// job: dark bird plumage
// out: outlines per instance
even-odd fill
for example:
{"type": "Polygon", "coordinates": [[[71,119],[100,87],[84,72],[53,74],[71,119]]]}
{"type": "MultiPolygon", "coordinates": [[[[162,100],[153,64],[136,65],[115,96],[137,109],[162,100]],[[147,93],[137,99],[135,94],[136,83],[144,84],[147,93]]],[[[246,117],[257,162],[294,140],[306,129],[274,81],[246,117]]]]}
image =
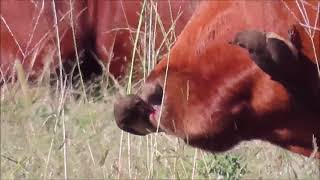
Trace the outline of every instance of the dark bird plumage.
{"type": "Polygon", "coordinates": [[[282,84],[288,91],[293,98],[300,104],[307,107],[312,103],[312,110],[320,110],[320,85],[317,75],[316,65],[302,53],[302,43],[299,34],[294,26],[288,31],[289,41],[283,38],[277,34],[272,32],[262,32],[254,30],[246,30],[237,33],[231,43],[248,50],[250,57],[256,65],[274,80],[282,84]],[[319,102],[315,107],[313,101],[317,101],[319,102]]]}
{"type": "MultiPolygon", "coordinates": [[[[297,50],[292,43],[282,38],[278,35],[274,33],[270,32],[266,32],[266,33],[253,30],[248,30],[237,33],[232,43],[248,50],[251,58],[263,71],[271,76],[271,78],[277,81],[282,81],[284,77],[283,73],[288,75],[294,72],[283,72],[288,69],[284,69],[287,65],[294,66],[297,64],[298,54],[297,50]]],[[[289,69],[295,72],[297,67],[296,67],[289,69]]]]}

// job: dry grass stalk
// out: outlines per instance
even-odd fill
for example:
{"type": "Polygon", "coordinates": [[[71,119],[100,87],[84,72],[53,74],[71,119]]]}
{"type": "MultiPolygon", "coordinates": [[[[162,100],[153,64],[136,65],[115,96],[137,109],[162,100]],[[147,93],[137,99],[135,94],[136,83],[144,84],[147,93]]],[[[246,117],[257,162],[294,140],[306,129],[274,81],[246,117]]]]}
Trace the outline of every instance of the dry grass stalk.
{"type": "Polygon", "coordinates": [[[193,180],[195,176],[196,166],[196,161],[197,157],[198,149],[196,149],[194,155],[193,163],[192,174],[192,178],[191,179],[193,180]]]}
{"type": "Polygon", "coordinates": [[[29,88],[25,73],[23,69],[22,65],[19,60],[16,60],[15,62],[15,66],[17,74],[18,80],[20,84],[22,92],[24,95],[25,101],[25,105],[27,106],[31,105],[32,101],[32,99],[29,92],[29,88]]]}
{"type": "Polygon", "coordinates": [[[88,101],[87,97],[84,83],[80,67],[80,62],[77,48],[76,35],[74,26],[73,11],[73,5],[72,0],[69,0],[70,8],[70,24],[72,32],[72,37],[73,43],[75,54],[76,61],[79,72],[80,78],[81,87],[82,89],[84,98],[86,102],[88,101]]]}

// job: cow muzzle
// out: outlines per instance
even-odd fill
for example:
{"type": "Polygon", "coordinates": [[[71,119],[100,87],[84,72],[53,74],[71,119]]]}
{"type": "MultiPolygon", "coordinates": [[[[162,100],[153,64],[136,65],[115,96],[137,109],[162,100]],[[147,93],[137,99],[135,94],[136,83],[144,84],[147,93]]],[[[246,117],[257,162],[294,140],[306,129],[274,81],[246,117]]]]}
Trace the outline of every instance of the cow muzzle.
{"type": "Polygon", "coordinates": [[[114,105],[114,114],[116,122],[119,128],[129,133],[131,133],[137,135],[143,136],[156,131],[157,128],[151,123],[150,118],[156,111],[151,104],[149,104],[139,97],[140,96],[134,95],[127,95],[127,96],[119,98],[119,99],[114,105]]]}

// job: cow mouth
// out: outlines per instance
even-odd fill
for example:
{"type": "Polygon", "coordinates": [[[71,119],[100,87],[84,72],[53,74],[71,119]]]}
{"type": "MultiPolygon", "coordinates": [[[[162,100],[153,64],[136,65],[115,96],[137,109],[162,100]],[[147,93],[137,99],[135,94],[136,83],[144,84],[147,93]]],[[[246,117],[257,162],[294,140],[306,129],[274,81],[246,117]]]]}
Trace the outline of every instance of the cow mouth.
{"type": "MultiPolygon", "coordinates": [[[[161,107],[160,105],[152,105],[151,103],[151,105],[153,109],[154,110],[150,113],[149,117],[149,120],[154,127],[157,128],[158,128],[158,126],[160,126],[160,122],[159,124],[160,119],[161,107]]],[[[161,130],[160,127],[159,127],[158,131],[159,130],[160,131],[161,130]]]]}

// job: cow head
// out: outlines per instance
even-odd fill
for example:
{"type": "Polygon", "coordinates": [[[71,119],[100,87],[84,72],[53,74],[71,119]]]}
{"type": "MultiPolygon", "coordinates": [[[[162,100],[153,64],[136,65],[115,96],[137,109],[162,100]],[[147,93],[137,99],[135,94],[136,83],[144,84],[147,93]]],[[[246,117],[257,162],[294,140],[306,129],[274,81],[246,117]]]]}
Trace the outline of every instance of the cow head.
{"type": "MultiPolygon", "coordinates": [[[[264,3],[258,4],[249,12],[251,17],[249,21],[239,21],[239,18],[246,9],[239,10],[239,6],[234,6],[232,0],[225,3],[218,3],[209,0],[199,7],[198,12],[189,22],[171,49],[167,57],[158,63],[148,77],[145,84],[140,93],[119,98],[114,107],[114,112],[117,125],[123,130],[133,134],[144,135],[154,132],[161,131],[173,135],[182,139],[190,145],[213,152],[226,151],[242,140],[259,139],[265,140],[301,154],[310,155],[312,151],[312,146],[305,148],[305,142],[311,142],[309,137],[320,127],[315,125],[318,119],[317,114],[312,114],[306,110],[294,107],[288,92],[282,85],[274,81],[253,63],[249,53],[243,49],[228,43],[235,35],[237,44],[248,50],[261,46],[261,38],[264,46],[268,37],[262,31],[263,29],[283,36],[289,25],[296,23],[294,19],[272,17],[282,23],[272,24],[267,22],[264,14],[260,14],[259,10],[265,7],[264,3]],[[245,25],[260,32],[237,34],[245,29],[245,25]],[[311,123],[306,123],[306,118],[311,123]]],[[[285,8],[280,9],[276,2],[267,8],[278,14],[288,12],[285,8]]],[[[283,49],[276,49],[272,53],[281,56],[285,54],[283,49]]],[[[271,47],[277,47],[285,43],[281,40],[271,38],[277,42],[271,47]]],[[[295,54],[286,48],[290,55],[295,54]]]]}
{"type": "Polygon", "coordinates": [[[181,138],[190,145],[196,146],[216,151],[224,150],[235,144],[238,139],[236,138],[234,116],[237,116],[238,122],[245,115],[247,98],[246,93],[248,88],[253,76],[258,71],[250,65],[246,55],[240,48],[225,43],[212,46],[210,52],[216,51],[215,55],[222,58],[224,63],[217,63],[210,58],[213,56],[203,56],[201,60],[204,64],[201,64],[190,56],[191,60],[187,62],[178,60],[178,55],[182,52],[178,49],[173,49],[168,57],[160,61],[148,77],[140,92],[135,95],[128,95],[118,99],[114,107],[114,113],[116,122],[119,128],[127,132],[138,135],[146,135],[153,132],[161,132],[181,138]],[[229,49],[238,54],[237,58],[232,56],[233,53],[226,53],[218,50],[229,49]],[[231,80],[236,89],[232,91],[227,82],[231,80]],[[242,75],[236,79],[234,73],[242,75]],[[214,143],[208,145],[209,141],[214,143]]]}

